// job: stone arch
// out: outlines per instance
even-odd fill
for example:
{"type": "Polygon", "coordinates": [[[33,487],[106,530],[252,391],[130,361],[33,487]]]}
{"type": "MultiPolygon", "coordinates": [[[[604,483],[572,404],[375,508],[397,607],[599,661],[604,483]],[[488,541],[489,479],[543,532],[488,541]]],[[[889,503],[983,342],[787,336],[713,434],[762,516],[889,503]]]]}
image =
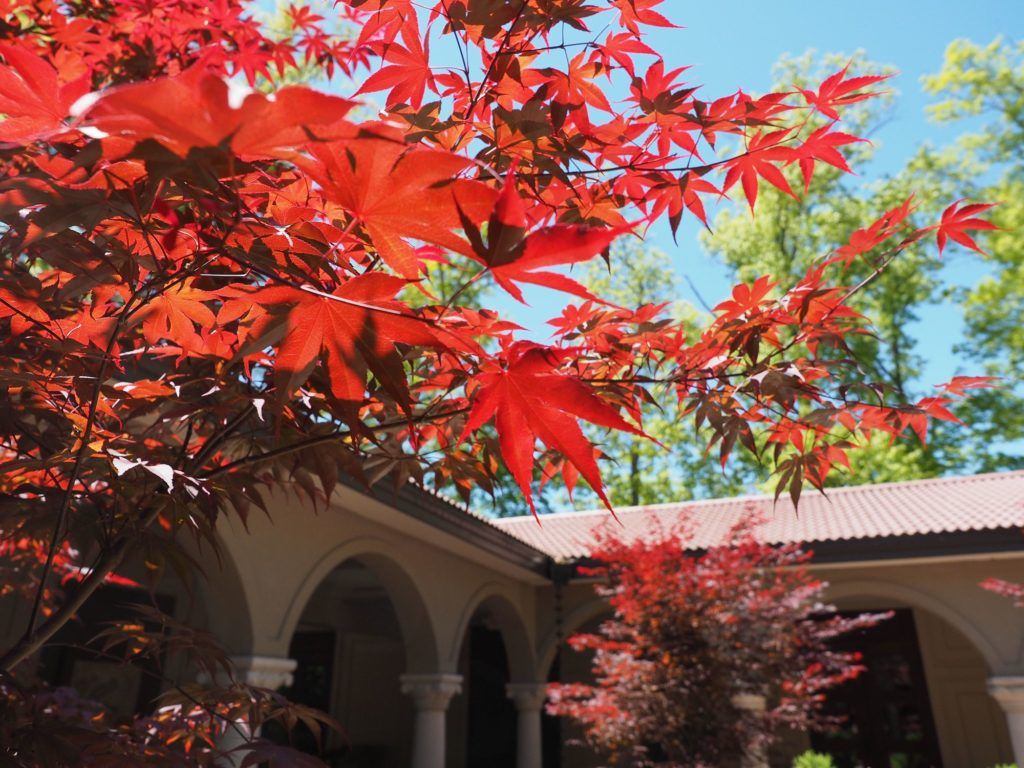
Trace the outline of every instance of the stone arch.
{"type": "Polygon", "coordinates": [[[545,680],[558,652],[559,641],[564,639],[574,633],[585,624],[605,614],[611,614],[611,609],[606,601],[596,598],[572,610],[562,620],[561,639],[554,627],[546,636],[539,647],[537,673],[537,679],[545,680]]]}
{"type": "Polygon", "coordinates": [[[347,561],[355,560],[373,572],[384,588],[394,609],[402,635],[406,653],[406,673],[432,673],[439,669],[439,659],[436,626],[420,591],[411,575],[400,563],[400,559],[384,539],[362,537],[347,541],[325,553],[307,572],[291,599],[277,632],[277,641],[287,643],[295,631],[304,610],[317,587],[337,568],[347,561]]]}
{"type": "Polygon", "coordinates": [[[447,669],[457,669],[459,657],[468,627],[474,616],[485,610],[496,628],[500,631],[508,660],[511,682],[533,682],[536,667],[534,652],[527,625],[515,603],[502,589],[502,585],[492,582],[482,586],[469,599],[458,621],[447,661],[447,669]]]}
{"type": "Polygon", "coordinates": [[[984,659],[990,670],[999,669],[1001,664],[1000,655],[994,643],[973,623],[955,608],[937,597],[915,588],[892,582],[876,580],[859,580],[829,585],[828,595],[829,601],[860,598],[882,598],[895,600],[909,607],[923,609],[944,620],[966,637],[974,646],[984,659]]]}
{"type": "Polygon", "coordinates": [[[231,551],[228,540],[219,530],[215,537],[213,558],[205,557],[201,547],[191,553],[203,563],[212,561],[213,565],[205,566],[202,572],[195,574],[194,587],[202,605],[204,627],[221,641],[229,652],[239,654],[250,653],[254,643],[255,631],[252,604],[235,557],[231,551]]]}

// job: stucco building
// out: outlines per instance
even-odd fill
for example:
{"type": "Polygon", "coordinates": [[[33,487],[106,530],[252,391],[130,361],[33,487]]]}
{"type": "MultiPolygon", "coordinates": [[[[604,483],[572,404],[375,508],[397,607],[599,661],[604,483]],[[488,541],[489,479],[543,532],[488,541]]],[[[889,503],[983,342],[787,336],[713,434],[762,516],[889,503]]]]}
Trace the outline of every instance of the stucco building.
{"type": "MultiPolygon", "coordinates": [[[[166,599],[180,617],[211,630],[226,644],[248,681],[271,687],[290,685],[294,696],[330,711],[348,730],[347,744],[331,744],[337,765],[431,768],[569,768],[594,764],[583,749],[571,746],[565,726],[542,715],[545,681],[585,674],[585,660],[560,651],[564,637],[607,614],[591,585],[572,577],[572,561],[586,556],[593,526],[610,520],[606,512],[577,513],[492,522],[411,485],[399,491],[345,488],[319,513],[287,496],[275,499],[270,519],[253,514],[245,531],[235,522],[222,526],[220,561],[202,552],[208,573],[189,590],[168,586],[166,599]]],[[[843,609],[895,609],[896,617],[865,649],[872,670],[836,704],[850,715],[851,728],[829,740],[795,734],[787,747],[859,755],[862,764],[980,768],[1015,760],[1024,766],[1024,611],[977,586],[989,576],[1024,582],[1024,471],[832,490],[827,498],[807,492],[797,513],[788,503],[759,497],[618,510],[627,532],[643,530],[651,514],[668,521],[686,513],[694,526],[695,548],[717,543],[737,517],[756,507],[767,516],[761,534],[770,542],[804,541],[816,552],[812,568],[830,583],[829,598],[843,609]]],[[[50,661],[54,678],[75,676],[75,659],[50,661]]]]}

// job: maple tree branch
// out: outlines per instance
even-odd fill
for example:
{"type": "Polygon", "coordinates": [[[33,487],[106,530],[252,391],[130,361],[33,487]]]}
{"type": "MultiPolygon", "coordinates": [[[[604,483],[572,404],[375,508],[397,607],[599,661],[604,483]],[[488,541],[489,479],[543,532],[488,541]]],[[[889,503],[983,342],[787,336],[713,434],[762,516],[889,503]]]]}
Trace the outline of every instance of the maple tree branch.
{"type": "Polygon", "coordinates": [[[514,51],[499,51],[494,54],[495,57],[502,56],[532,55],[552,51],[560,51],[572,48],[581,48],[598,47],[597,38],[584,42],[565,42],[548,46],[534,46],[526,48],[519,48],[514,51]]]}
{"type": "Polygon", "coordinates": [[[85,425],[79,438],[80,442],[61,502],[49,544],[47,556],[33,602],[24,636],[27,639],[33,633],[40,609],[47,581],[54,562],[62,531],[65,525],[73,490],[83,463],[98,411],[98,405],[107,368],[121,329],[136,297],[137,291],[125,304],[112,330],[96,376],[96,381],[85,425]]]}
{"type": "Polygon", "coordinates": [[[224,428],[207,440],[188,464],[193,467],[199,467],[212,454],[213,450],[225,440],[243,423],[250,413],[253,408],[252,404],[248,403],[229,423],[225,424],[224,428]]]}
{"type": "MultiPolygon", "coordinates": [[[[471,74],[467,52],[463,45],[463,42],[456,31],[451,25],[452,34],[455,39],[459,54],[463,65],[463,69],[466,80],[467,88],[472,89],[471,74]]],[[[447,0],[439,0],[444,12],[443,17],[447,20],[449,25],[452,24],[450,11],[448,7],[447,0]]]]}
{"type": "Polygon", "coordinates": [[[435,325],[435,321],[415,314],[408,314],[401,311],[342,297],[319,290],[311,285],[298,283],[274,273],[266,271],[247,261],[224,250],[222,255],[237,264],[275,283],[314,295],[321,298],[366,310],[417,321],[430,325],[435,325]]]}
{"type": "Polygon", "coordinates": [[[513,30],[521,19],[526,9],[529,4],[529,0],[522,0],[517,13],[505,33],[500,44],[497,52],[493,55],[483,76],[479,87],[476,92],[472,97],[466,111],[466,119],[472,119],[472,115],[476,105],[482,95],[488,79],[493,72],[497,58],[505,48],[511,37],[513,30]]]}
{"type": "Polygon", "coordinates": [[[877,267],[867,276],[845,293],[840,300],[839,305],[845,304],[852,297],[877,280],[885,270],[906,248],[899,246],[886,255],[882,259],[877,267]]]}
{"type": "MultiPolygon", "coordinates": [[[[261,463],[313,447],[333,442],[346,437],[351,437],[353,433],[338,431],[312,437],[292,444],[258,454],[245,457],[207,471],[199,475],[202,479],[210,479],[236,470],[244,466],[261,463]]],[[[401,419],[374,425],[371,429],[380,430],[412,423],[420,423],[446,418],[468,412],[469,407],[465,407],[435,414],[422,414],[418,417],[401,419]]]]}
{"type": "MultiPolygon", "coordinates": [[[[16,666],[36,652],[68,622],[95,591],[105,582],[107,577],[122,563],[134,540],[133,536],[125,534],[118,543],[100,557],[85,579],[80,584],[71,598],[67,601],[33,632],[27,634],[0,658],[0,671],[9,673],[16,666]]],[[[167,502],[156,505],[140,522],[140,530],[145,530],[158,518],[167,502]]]]}
{"type": "Polygon", "coordinates": [[[0,295],[0,304],[6,307],[12,312],[16,314],[33,325],[38,327],[51,336],[59,341],[63,340],[60,336],[44,323],[32,317],[9,302],[0,295]]]}
{"type": "Polygon", "coordinates": [[[708,302],[704,298],[691,278],[688,273],[684,273],[683,276],[688,285],[703,308],[709,313],[713,315],[714,311],[708,302]]]}
{"type": "Polygon", "coordinates": [[[439,322],[448,312],[454,304],[457,298],[465,291],[490,272],[490,268],[486,267],[478,272],[465,282],[456,290],[445,304],[442,311],[437,318],[439,322]]]}

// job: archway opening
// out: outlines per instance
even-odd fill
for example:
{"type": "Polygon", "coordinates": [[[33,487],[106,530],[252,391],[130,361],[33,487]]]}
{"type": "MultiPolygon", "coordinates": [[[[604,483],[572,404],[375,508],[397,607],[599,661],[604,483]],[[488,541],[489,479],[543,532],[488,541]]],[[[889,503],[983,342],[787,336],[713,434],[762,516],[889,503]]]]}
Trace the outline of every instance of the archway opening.
{"type": "Polygon", "coordinates": [[[809,735],[802,745],[830,755],[838,768],[869,764],[920,766],[992,765],[1013,761],[1003,713],[985,690],[990,670],[983,654],[965,633],[937,613],[902,600],[849,594],[835,601],[843,612],[893,610],[894,618],[842,640],[842,648],[861,652],[867,670],[860,676],[829,693],[826,711],[843,719],[835,732],[809,735]]]}
{"type": "MultiPolygon", "coordinates": [[[[543,768],[595,768],[603,764],[602,759],[586,746],[582,727],[573,720],[542,713],[543,768]]],[[[597,633],[602,623],[612,615],[608,610],[602,610],[595,616],[584,621],[569,631],[555,650],[547,672],[547,682],[594,684],[595,680],[593,669],[593,652],[588,650],[575,651],[566,642],[572,635],[597,633]]]]}
{"type": "Polygon", "coordinates": [[[471,768],[484,765],[495,768],[513,768],[516,764],[517,734],[517,711],[505,688],[511,682],[523,680],[533,663],[524,629],[514,607],[504,598],[492,595],[480,602],[473,611],[462,634],[456,669],[463,677],[463,694],[453,701],[449,716],[450,765],[471,768]]]}
{"type": "Polygon", "coordinates": [[[839,768],[853,768],[860,765],[899,765],[911,768],[928,768],[942,764],[938,738],[919,639],[913,612],[910,608],[894,608],[891,617],[877,625],[841,638],[832,644],[836,650],[858,652],[865,668],[858,677],[829,692],[824,705],[826,715],[838,721],[834,729],[815,733],[810,738],[811,745],[816,751],[828,754],[839,768]]]}
{"type": "Polygon", "coordinates": [[[372,559],[353,558],[337,566],[321,581],[306,604],[290,641],[289,656],[297,661],[293,684],[284,691],[292,700],[330,713],[344,727],[344,734],[332,734],[318,747],[312,733],[300,727],[291,736],[292,743],[308,752],[318,752],[328,765],[349,768],[405,768],[411,761],[413,710],[412,701],[401,692],[400,676],[407,671],[409,655],[396,604],[372,559]]]}

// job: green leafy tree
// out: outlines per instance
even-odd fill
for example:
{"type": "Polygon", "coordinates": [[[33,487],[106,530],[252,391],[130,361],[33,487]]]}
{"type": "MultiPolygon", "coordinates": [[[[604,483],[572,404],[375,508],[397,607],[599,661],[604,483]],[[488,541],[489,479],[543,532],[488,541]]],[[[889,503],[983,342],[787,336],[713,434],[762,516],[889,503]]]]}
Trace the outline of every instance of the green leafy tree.
{"type": "Polygon", "coordinates": [[[944,123],[967,121],[981,126],[963,135],[950,151],[964,158],[980,184],[964,185],[964,193],[983,195],[1001,203],[991,218],[1002,229],[986,233],[980,258],[987,274],[976,285],[954,293],[963,304],[966,340],[955,351],[987,374],[1000,377],[1002,386],[978,398],[962,413],[972,428],[962,436],[963,464],[983,471],[1024,466],[1021,444],[1024,434],[1024,325],[1021,321],[1024,305],[1024,41],[1008,43],[998,38],[985,46],[961,39],[949,45],[941,71],[925,80],[926,91],[942,99],[931,107],[932,118],[944,123]]]}

